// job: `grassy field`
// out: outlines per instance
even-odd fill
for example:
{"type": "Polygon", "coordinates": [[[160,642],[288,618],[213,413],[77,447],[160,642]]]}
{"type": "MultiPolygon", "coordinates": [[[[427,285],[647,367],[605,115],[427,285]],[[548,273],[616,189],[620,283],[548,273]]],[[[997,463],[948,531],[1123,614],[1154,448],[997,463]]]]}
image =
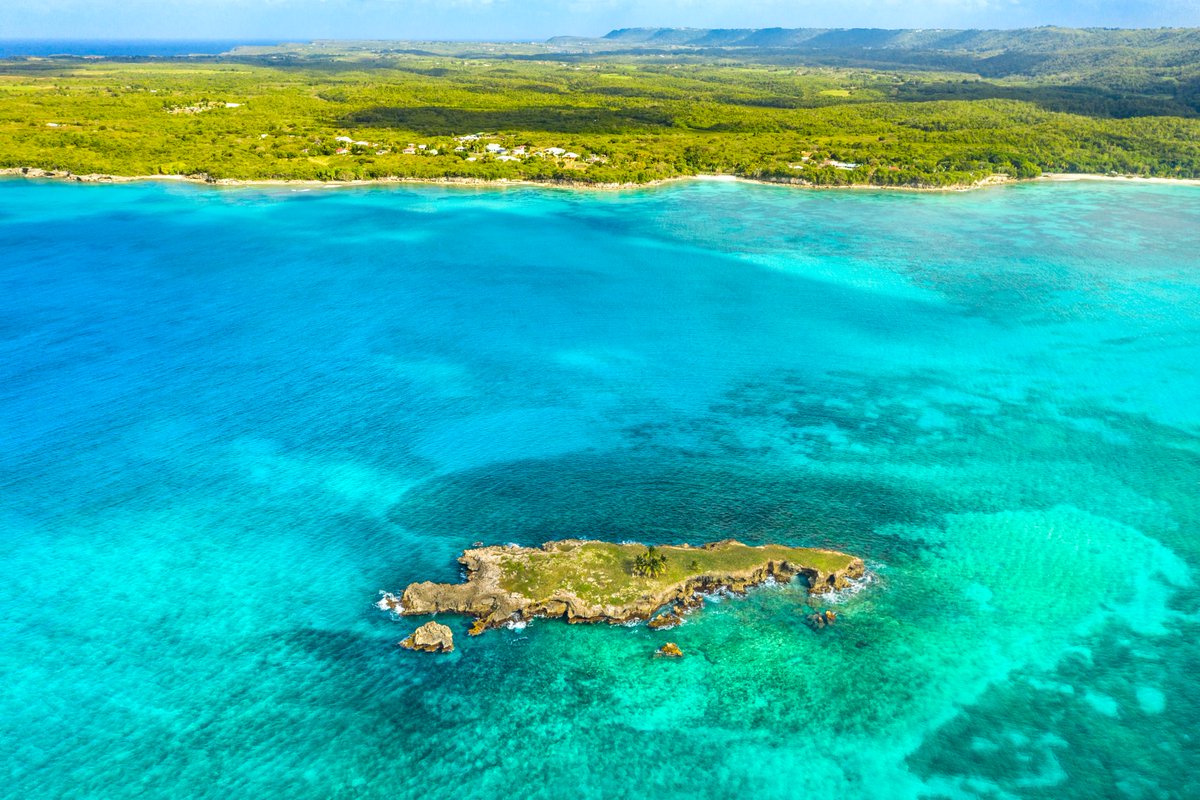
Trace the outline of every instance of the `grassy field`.
{"type": "Polygon", "coordinates": [[[1086,85],[1063,78],[982,77],[971,72],[761,63],[753,55],[624,52],[599,55],[554,53],[544,46],[481,46],[460,54],[441,48],[306,48],[188,59],[152,60],[21,59],[0,62],[0,165],[120,175],[186,174],[223,179],[515,179],[601,183],[637,183],[709,172],[825,185],[942,186],[969,184],[998,173],[1024,179],[1046,171],[1200,177],[1200,120],[1183,88],[1162,96],[1164,75],[1133,85],[1130,70],[1096,73],[1086,85]]]}
{"type": "Polygon", "coordinates": [[[840,571],[853,561],[853,557],[825,550],[770,545],[761,547],[733,544],[708,549],[665,546],[657,548],[666,558],[666,571],[657,577],[647,577],[634,575],[634,558],[647,551],[644,545],[590,542],[574,548],[547,552],[514,552],[503,560],[504,577],[500,580],[502,588],[536,600],[546,599],[559,590],[565,590],[592,604],[622,604],[673,586],[688,578],[705,574],[722,575],[751,570],[772,561],[787,561],[816,568],[824,572],[840,571]]]}

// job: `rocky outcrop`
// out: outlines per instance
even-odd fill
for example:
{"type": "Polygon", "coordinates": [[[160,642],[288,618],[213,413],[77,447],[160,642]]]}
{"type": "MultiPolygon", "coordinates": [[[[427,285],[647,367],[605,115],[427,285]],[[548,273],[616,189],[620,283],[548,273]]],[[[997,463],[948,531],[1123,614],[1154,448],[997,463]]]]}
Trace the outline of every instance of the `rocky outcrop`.
{"type": "Polygon", "coordinates": [[[679,615],[700,605],[702,595],[722,592],[743,593],[748,589],[772,579],[784,583],[802,575],[813,595],[846,588],[866,571],[861,559],[833,551],[775,546],[750,547],[730,539],[697,548],[685,545],[660,547],[676,565],[700,564],[697,554],[706,556],[704,563],[721,563],[725,554],[737,554],[727,560],[738,568],[701,570],[669,580],[648,580],[625,575],[620,599],[612,600],[613,592],[592,591],[590,596],[577,585],[541,583],[532,588],[514,588],[520,581],[513,578],[547,563],[548,556],[560,565],[576,558],[583,560],[633,546],[577,540],[563,540],[544,544],[540,549],[503,546],[476,548],[465,551],[458,561],[466,568],[467,581],[455,584],[424,582],[409,584],[398,601],[387,603],[388,609],[406,615],[453,613],[475,617],[471,636],[511,621],[525,621],[537,617],[563,618],[572,623],[624,623],[650,619],[662,609],[672,609],[654,627],[668,627],[682,621],[679,615]]]}
{"type": "Polygon", "coordinates": [[[823,612],[818,611],[807,616],[806,623],[815,630],[821,630],[834,624],[837,619],[837,612],[832,610],[827,610],[823,612]]]}
{"type": "Polygon", "coordinates": [[[672,642],[667,642],[656,651],[657,656],[676,658],[682,657],[683,653],[677,644],[672,642]]]}
{"type": "Polygon", "coordinates": [[[414,633],[399,643],[401,647],[412,650],[437,653],[448,653],[454,650],[452,630],[448,627],[436,622],[429,622],[416,629],[414,633]]]}
{"type": "Polygon", "coordinates": [[[667,630],[675,627],[683,623],[683,618],[678,614],[673,611],[651,618],[647,624],[650,629],[655,630],[667,630]]]}
{"type": "Polygon", "coordinates": [[[27,167],[7,168],[0,170],[0,175],[18,176],[31,178],[64,179],[82,183],[119,183],[130,182],[137,179],[132,177],[93,173],[83,174],[77,174],[67,170],[51,170],[27,167]]]}

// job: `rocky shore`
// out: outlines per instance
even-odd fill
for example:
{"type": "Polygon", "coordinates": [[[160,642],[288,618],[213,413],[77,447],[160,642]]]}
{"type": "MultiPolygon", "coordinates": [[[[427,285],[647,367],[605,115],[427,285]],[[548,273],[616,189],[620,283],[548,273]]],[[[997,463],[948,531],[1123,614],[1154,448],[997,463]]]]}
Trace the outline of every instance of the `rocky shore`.
{"type": "Polygon", "coordinates": [[[818,185],[797,177],[759,177],[723,174],[718,175],[702,174],[656,179],[644,182],[597,182],[554,179],[544,180],[517,178],[425,177],[390,176],[378,178],[331,181],[311,179],[259,178],[218,178],[205,174],[138,175],[134,176],[96,173],[77,174],[68,170],[56,170],[31,167],[0,167],[0,177],[16,177],[65,180],[80,183],[127,183],[145,181],[171,181],[232,187],[241,186],[279,186],[334,187],[398,184],[423,184],[485,187],[524,186],[592,190],[636,189],[659,186],[680,181],[697,180],[723,180],[821,190],[868,190],[925,193],[960,192],[1021,183],[1096,180],[1198,186],[1200,180],[1184,178],[1166,178],[1135,175],[1076,173],[1046,173],[1037,178],[1018,180],[1002,174],[994,174],[970,183],[954,184],[943,186],[889,186],[866,183],[838,185],[818,185]]]}
{"type": "Polygon", "coordinates": [[[545,543],[539,548],[496,546],[466,550],[459,560],[466,569],[467,581],[455,584],[424,582],[410,584],[399,597],[385,593],[379,607],[406,615],[461,614],[476,618],[470,632],[473,636],[506,623],[540,617],[563,618],[572,623],[624,623],[651,619],[655,628],[669,628],[682,622],[682,614],[701,605],[701,596],[719,592],[741,593],[768,580],[787,582],[803,576],[812,595],[847,588],[866,571],[861,559],[837,551],[769,545],[752,547],[730,539],[701,546],[666,546],[654,549],[666,560],[663,574],[639,576],[635,563],[644,546],[579,540],[564,540],[545,543]],[[660,621],[655,616],[666,609],[660,621]]]}
{"type": "Polygon", "coordinates": [[[1016,182],[1004,175],[993,175],[972,183],[943,186],[882,186],[868,183],[826,186],[814,184],[800,178],[757,177],[734,175],[700,175],[678,176],[641,182],[597,182],[555,179],[543,180],[519,178],[423,177],[393,176],[342,181],[271,178],[216,178],[206,174],[143,175],[133,176],[93,173],[79,174],[66,170],[51,170],[29,167],[0,168],[0,176],[66,180],[81,183],[127,183],[141,181],[172,181],[220,186],[275,186],[334,187],[394,184],[426,184],[486,187],[491,186],[530,186],[556,188],[594,190],[635,189],[659,186],[679,181],[698,180],[725,180],[813,189],[866,189],[886,191],[919,192],[965,191],[1016,182]]]}
{"type": "Polygon", "coordinates": [[[661,185],[673,179],[656,180],[643,183],[627,182],[613,183],[561,180],[537,180],[517,178],[488,179],[465,177],[416,177],[394,176],[367,179],[333,180],[270,178],[217,178],[204,173],[192,174],[169,174],[129,176],[95,173],[78,174],[67,170],[51,170],[29,167],[0,168],[0,177],[17,177],[73,181],[79,183],[126,183],[146,181],[169,181],[230,187],[253,186],[345,187],[391,184],[421,184],[487,187],[492,186],[529,186],[577,189],[630,189],[661,185]]]}

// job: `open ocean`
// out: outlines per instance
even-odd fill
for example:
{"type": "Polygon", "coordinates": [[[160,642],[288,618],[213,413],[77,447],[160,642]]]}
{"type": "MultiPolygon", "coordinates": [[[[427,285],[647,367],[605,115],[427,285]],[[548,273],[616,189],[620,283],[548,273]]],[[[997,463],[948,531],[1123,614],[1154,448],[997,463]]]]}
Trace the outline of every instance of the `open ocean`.
{"type": "Polygon", "coordinates": [[[82,57],[133,58],[169,58],[199,55],[216,55],[227,52],[239,46],[279,44],[275,41],[255,40],[176,40],[116,39],[108,40],[86,39],[0,39],[0,58],[68,56],[82,57]]]}
{"type": "Polygon", "coordinates": [[[700,181],[622,192],[442,187],[220,188],[162,183],[105,186],[9,180],[0,183],[0,798],[41,798],[656,798],[1200,798],[1200,188],[1094,182],[1024,185],[958,194],[830,192],[700,181]],[[875,580],[839,603],[838,625],[817,633],[802,624],[809,603],[800,585],[774,586],[710,605],[672,632],[545,621],[468,639],[466,619],[449,617],[458,650],[438,657],[395,647],[423,619],[395,619],[374,607],[379,593],[418,580],[457,580],[456,556],[473,542],[534,544],[564,536],[692,544],[720,539],[837,547],[865,557],[875,580]],[[650,656],[667,639],[687,653],[679,662],[650,656]]]}

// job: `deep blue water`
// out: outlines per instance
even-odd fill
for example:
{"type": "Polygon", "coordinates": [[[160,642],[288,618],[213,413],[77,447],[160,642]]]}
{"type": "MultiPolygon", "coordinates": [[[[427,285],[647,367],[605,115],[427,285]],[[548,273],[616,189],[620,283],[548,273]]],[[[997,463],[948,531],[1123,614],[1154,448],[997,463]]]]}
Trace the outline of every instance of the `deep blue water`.
{"type": "Polygon", "coordinates": [[[239,46],[277,44],[269,41],[215,40],[80,39],[0,39],[0,58],[31,56],[45,57],[59,55],[88,56],[100,56],[117,58],[142,57],[170,57],[194,55],[218,55],[239,46]]]}
{"type": "Polygon", "coordinates": [[[795,798],[813,793],[878,798],[1192,798],[1200,796],[1200,697],[1193,678],[1200,666],[1200,191],[1192,187],[1098,183],[1017,186],[964,194],[835,193],[705,182],[626,192],[390,187],[306,191],[146,184],[95,186],[0,181],[0,798],[398,798],[448,794],[464,798],[795,798]],[[801,624],[808,603],[800,586],[775,586],[711,605],[671,634],[545,621],[468,640],[457,618],[458,651],[439,658],[394,647],[421,620],[389,618],[373,606],[378,594],[420,579],[455,580],[457,555],[474,541],[534,543],[569,536],[676,542],[736,538],[844,548],[866,557],[876,580],[842,602],[839,625],[817,634],[801,624]],[[668,637],[688,653],[676,663],[649,656],[668,637]]]}

